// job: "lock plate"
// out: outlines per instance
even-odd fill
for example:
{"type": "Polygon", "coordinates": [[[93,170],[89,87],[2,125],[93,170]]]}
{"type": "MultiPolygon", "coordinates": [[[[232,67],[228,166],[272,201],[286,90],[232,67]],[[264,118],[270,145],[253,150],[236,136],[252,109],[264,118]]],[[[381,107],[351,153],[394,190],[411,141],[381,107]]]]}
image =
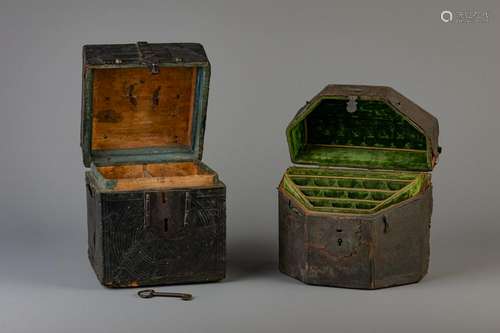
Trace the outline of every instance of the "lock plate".
{"type": "Polygon", "coordinates": [[[146,192],[145,205],[145,224],[147,229],[160,238],[167,239],[181,238],[185,237],[187,226],[188,228],[188,211],[187,206],[188,202],[189,192],[180,190],[178,191],[154,192],[146,192]]]}

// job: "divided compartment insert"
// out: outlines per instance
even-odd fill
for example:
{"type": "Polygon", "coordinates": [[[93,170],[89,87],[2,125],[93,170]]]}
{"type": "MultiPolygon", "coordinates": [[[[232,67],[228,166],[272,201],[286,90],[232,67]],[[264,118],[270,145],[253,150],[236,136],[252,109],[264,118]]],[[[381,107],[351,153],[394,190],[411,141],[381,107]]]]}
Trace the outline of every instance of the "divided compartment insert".
{"type": "Polygon", "coordinates": [[[374,212],[411,197],[420,191],[427,176],[425,173],[384,172],[376,171],[335,170],[320,168],[302,168],[295,167],[288,169],[285,178],[290,192],[313,210],[332,212],[365,214],[374,212]]]}
{"type": "Polygon", "coordinates": [[[217,180],[216,173],[203,164],[194,162],[172,162],[168,163],[138,164],[94,167],[94,174],[103,182],[111,184],[113,190],[117,191],[136,190],[156,188],[195,187],[212,186],[217,180]]]}

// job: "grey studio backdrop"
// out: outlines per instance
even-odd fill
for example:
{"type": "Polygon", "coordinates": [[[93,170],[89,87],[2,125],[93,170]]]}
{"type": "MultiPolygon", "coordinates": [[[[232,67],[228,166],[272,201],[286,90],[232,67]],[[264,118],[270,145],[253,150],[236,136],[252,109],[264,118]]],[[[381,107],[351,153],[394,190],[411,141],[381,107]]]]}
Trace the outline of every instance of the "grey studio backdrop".
{"type": "Polygon", "coordinates": [[[500,114],[498,100],[500,84],[499,1],[199,1],[0,1],[0,332],[404,332],[500,332],[499,149],[500,114]],[[204,43],[213,69],[208,108],[204,161],[216,170],[228,186],[228,277],[222,283],[156,288],[161,290],[192,292],[196,298],[192,303],[171,299],[137,299],[135,290],[109,290],[100,286],[86,258],[86,225],[83,168],[79,143],[81,73],[81,46],[85,43],[134,42],[140,40],[155,42],[191,41],[204,43]],[[307,286],[277,272],[278,229],[276,188],[286,167],[291,164],[283,130],[299,108],[328,83],[380,84],[392,86],[435,115],[440,122],[443,155],[433,174],[435,204],[432,225],[430,273],[418,284],[374,291],[352,290],[307,286]],[[457,12],[468,10],[488,11],[488,23],[443,23],[439,17],[442,10],[457,12]]]}

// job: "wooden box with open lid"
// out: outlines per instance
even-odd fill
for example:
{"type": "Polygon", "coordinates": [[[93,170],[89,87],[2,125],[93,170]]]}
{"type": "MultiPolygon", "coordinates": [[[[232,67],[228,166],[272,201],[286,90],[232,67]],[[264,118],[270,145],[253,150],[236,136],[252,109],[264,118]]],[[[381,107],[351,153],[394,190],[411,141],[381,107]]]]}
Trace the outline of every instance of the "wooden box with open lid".
{"type": "Polygon", "coordinates": [[[217,173],[201,162],[210,74],[210,65],[202,45],[193,43],[155,44],[139,42],[135,44],[87,45],[83,47],[83,78],[81,142],[84,164],[88,169],[85,174],[87,195],[89,259],[101,283],[110,287],[126,287],[216,281],[225,277],[225,186],[219,179],[217,173]]]}

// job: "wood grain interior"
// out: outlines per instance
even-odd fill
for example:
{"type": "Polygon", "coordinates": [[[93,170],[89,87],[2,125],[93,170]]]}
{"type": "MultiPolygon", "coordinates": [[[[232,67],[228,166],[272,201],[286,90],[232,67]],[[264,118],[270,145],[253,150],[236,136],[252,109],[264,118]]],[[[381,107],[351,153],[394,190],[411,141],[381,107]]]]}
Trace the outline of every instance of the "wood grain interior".
{"type": "Polygon", "coordinates": [[[117,191],[126,190],[137,190],[149,188],[191,187],[200,186],[208,186],[214,184],[216,175],[214,171],[201,167],[198,163],[192,162],[179,162],[177,163],[167,163],[145,164],[107,166],[97,167],[97,170],[105,180],[114,180],[116,183],[113,189],[117,191]]]}
{"type": "MultiPolygon", "coordinates": [[[[92,106],[93,107],[92,150],[105,150],[164,147],[183,147],[190,146],[192,142],[192,127],[197,69],[193,67],[163,67],[158,74],[153,74],[146,68],[94,69],[92,106]]],[[[132,167],[129,172],[134,172],[132,167]]]]}

